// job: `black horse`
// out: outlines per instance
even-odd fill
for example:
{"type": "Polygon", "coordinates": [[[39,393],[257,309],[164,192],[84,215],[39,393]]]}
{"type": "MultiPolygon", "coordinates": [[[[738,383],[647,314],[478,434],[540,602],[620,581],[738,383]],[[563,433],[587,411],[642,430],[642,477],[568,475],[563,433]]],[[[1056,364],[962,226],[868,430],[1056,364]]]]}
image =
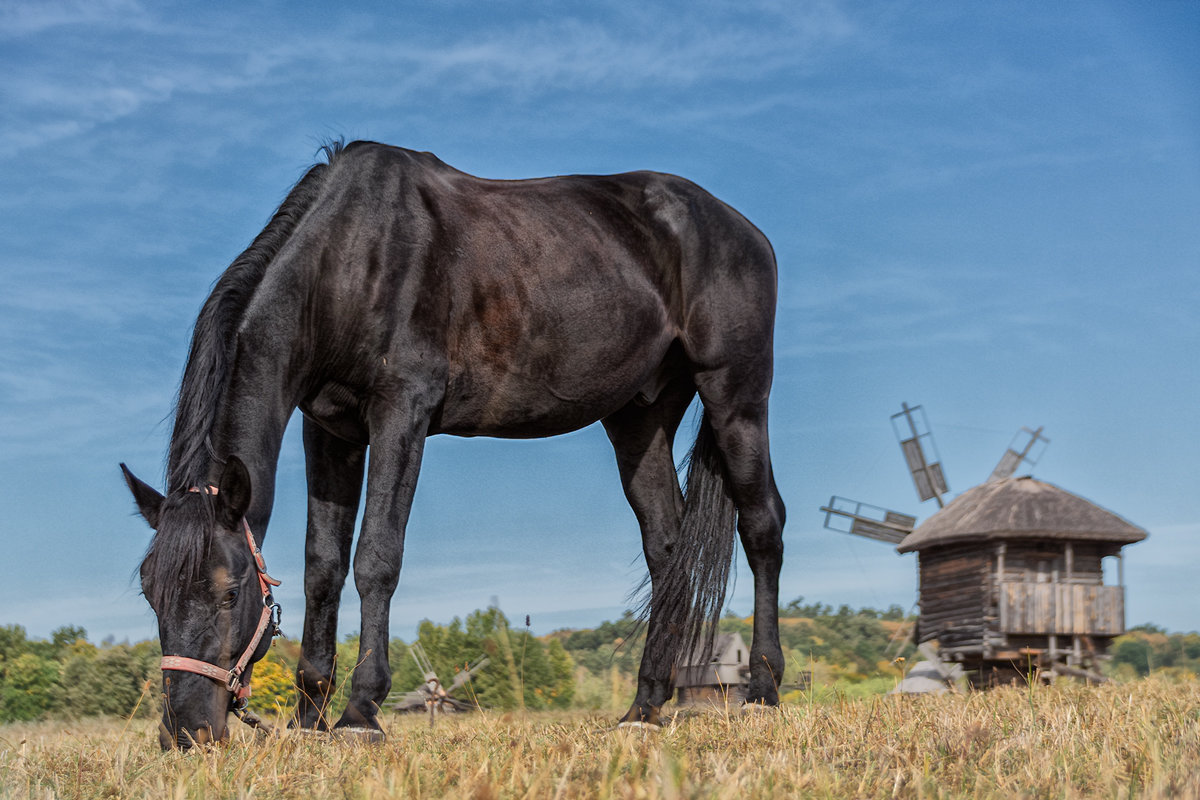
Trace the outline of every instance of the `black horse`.
{"type": "Polygon", "coordinates": [[[640,525],[650,584],[647,636],[636,696],[624,721],[654,724],[671,692],[676,659],[703,643],[722,606],[736,529],[754,575],[755,596],[749,701],[774,706],[783,666],[776,621],[785,511],[770,465],[767,422],[777,277],[774,254],[765,236],[734,210],[684,178],[652,172],[510,181],[483,180],[455,170],[434,156],[369,142],[326,146],[326,157],[298,182],[265,228],[218,280],[197,321],[177,402],[168,459],[166,497],[124,470],[141,513],[156,531],[140,569],[143,591],[158,617],[164,660],[163,747],[224,738],[227,719],[269,643],[271,591],[256,551],[266,533],[282,436],[293,410],[302,409],[308,486],[304,624],[296,726],[325,729],[326,702],[333,684],[338,600],[351,563],[351,542],[365,471],[367,504],[352,568],[361,600],[361,643],[348,706],[335,726],[378,733],[377,711],[389,691],[389,605],[400,574],[405,531],[426,437],[432,434],[526,438],[562,434],[601,420],[613,446],[625,492],[640,525]],[[698,392],[704,411],[682,491],[671,449],[682,415],[698,392]]]}

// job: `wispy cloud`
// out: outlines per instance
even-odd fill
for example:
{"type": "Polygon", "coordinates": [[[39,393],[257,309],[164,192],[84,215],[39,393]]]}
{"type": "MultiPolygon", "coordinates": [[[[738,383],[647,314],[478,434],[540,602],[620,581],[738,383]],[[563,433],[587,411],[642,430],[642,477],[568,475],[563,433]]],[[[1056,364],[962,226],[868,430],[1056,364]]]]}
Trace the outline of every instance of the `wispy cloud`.
{"type": "Polygon", "coordinates": [[[0,5],[0,39],[12,39],[66,27],[80,27],[90,29],[93,33],[97,29],[123,29],[143,27],[144,11],[140,3],[135,0],[45,0],[35,3],[23,2],[19,0],[4,0],[0,5]]]}
{"type": "Polygon", "coordinates": [[[181,96],[218,96],[276,85],[309,85],[319,97],[336,89],[339,100],[393,108],[407,97],[495,94],[521,102],[555,92],[587,91],[611,97],[631,88],[656,93],[708,83],[715,85],[748,85],[766,75],[808,63],[829,47],[854,35],[853,24],[834,4],[816,4],[794,11],[769,7],[757,14],[702,7],[680,17],[679,9],[611,8],[604,17],[586,19],[565,14],[482,29],[432,25],[380,34],[377,19],[333,21],[319,33],[293,29],[282,19],[215,34],[199,21],[166,23],[133,3],[113,2],[93,10],[85,3],[64,3],[35,12],[23,3],[9,10],[10,32],[41,54],[34,69],[11,62],[3,97],[10,110],[0,128],[12,153],[78,135],[181,96]],[[98,18],[127,32],[121,52],[84,34],[88,24],[98,18]],[[724,17],[719,28],[710,25],[712,16],[724,17]]]}

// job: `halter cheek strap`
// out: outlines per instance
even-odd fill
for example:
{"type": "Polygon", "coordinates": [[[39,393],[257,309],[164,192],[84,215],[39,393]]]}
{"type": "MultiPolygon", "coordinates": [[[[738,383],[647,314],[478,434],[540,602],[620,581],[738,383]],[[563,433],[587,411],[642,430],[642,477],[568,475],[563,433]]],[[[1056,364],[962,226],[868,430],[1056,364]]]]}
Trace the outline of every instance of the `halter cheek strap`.
{"type": "MultiPolygon", "coordinates": [[[[260,549],[255,542],[247,521],[243,518],[242,525],[246,541],[255,563],[263,601],[263,608],[254,636],[235,664],[228,670],[200,660],[182,656],[168,655],[162,657],[160,664],[162,670],[186,671],[202,675],[222,684],[235,697],[235,708],[244,707],[251,693],[250,683],[241,681],[243,674],[268,628],[273,628],[273,635],[278,635],[281,612],[280,606],[272,600],[271,587],[280,585],[279,581],[272,578],[266,571],[264,560],[260,549]]],[[[218,488],[213,485],[202,488],[193,487],[188,491],[213,495],[218,494],[218,488]]]]}

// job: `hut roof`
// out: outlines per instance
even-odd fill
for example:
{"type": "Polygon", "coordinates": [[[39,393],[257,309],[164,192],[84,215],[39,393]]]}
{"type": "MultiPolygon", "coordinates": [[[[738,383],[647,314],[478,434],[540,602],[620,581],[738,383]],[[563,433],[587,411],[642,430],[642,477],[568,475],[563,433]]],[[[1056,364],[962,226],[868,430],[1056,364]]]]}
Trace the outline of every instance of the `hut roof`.
{"type": "Polygon", "coordinates": [[[1144,540],[1148,534],[1145,530],[1083,498],[1050,484],[1027,476],[987,482],[966,491],[919,526],[900,543],[896,550],[905,553],[958,542],[1009,539],[1085,540],[1127,544],[1144,540]]]}

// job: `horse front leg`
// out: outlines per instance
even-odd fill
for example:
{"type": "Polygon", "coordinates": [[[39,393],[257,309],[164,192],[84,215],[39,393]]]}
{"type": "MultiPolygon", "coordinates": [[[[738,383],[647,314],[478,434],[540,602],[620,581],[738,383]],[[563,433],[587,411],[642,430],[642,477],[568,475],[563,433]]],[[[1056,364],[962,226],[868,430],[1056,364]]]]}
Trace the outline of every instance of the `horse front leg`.
{"type": "Polygon", "coordinates": [[[386,419],[372,426],[368,466],[366,503],[362,528],[353,563],[355,582],[361,601],[361,622],[358,660],[351,677],[351,691],[348,705],[334,727],[369,733],[372,738],[382,738],[382,731],[377,720],[378,712],[390,691],[391,675],[388,658],[390,603],[398,582],[402,561],[405,530],[416,485],[428,424],[428,415],[405,419],[386,419]]]}
{"type": "Polygon", "coordinates": [[[366,450],[364,445],[348,442],[329,433],[306,417],[303,424],[308,490],[308,518],[305,555],[305,586],[306,606],[301,653],[296,675],[299,698],[294,726],[323,730],[328,729],[327,708],[336,681],[335,666],[338,614],[341,594],[350,564],[350,551],[361,492],[366,450]]]}

